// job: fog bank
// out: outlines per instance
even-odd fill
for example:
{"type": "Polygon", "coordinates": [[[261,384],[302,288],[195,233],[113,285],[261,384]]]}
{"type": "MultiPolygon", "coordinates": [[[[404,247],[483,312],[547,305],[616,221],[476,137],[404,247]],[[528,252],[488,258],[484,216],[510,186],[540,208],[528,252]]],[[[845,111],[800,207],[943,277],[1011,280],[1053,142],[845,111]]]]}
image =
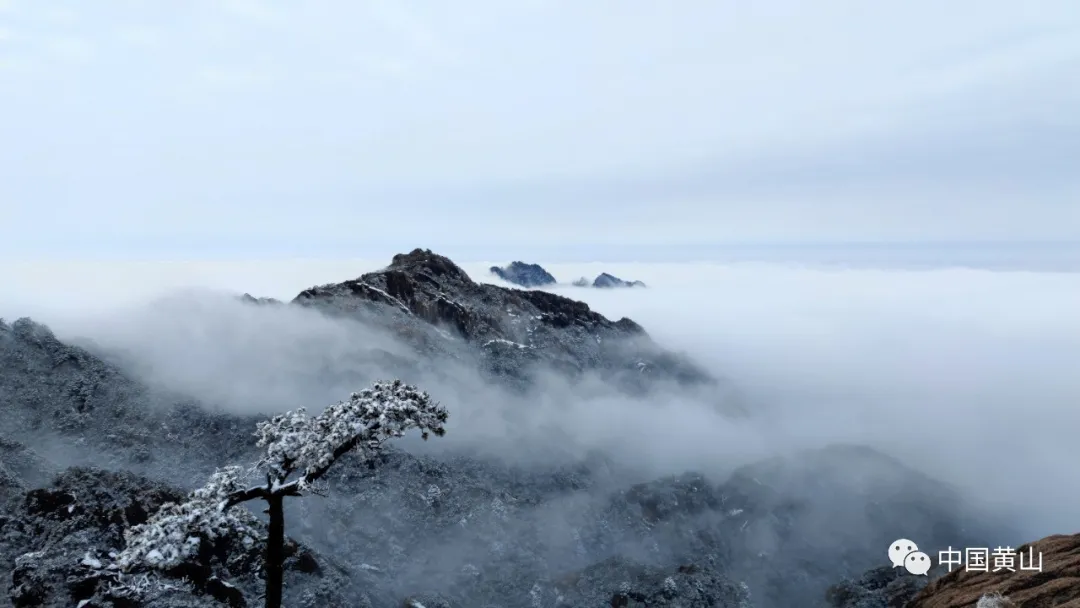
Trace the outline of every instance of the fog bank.
{"type": "MultiPolygon", "coordinates": [[[[1012,513],[1031,537],[1076,531],[1075,516],[1064,507],[1080,498],[1074,463],[1080,455],[1071,431],[1080,421],[1080,379],[1074,374],[1080,358],[1080,275],[953,269],[921,270],[827,269],[774,264],[555,264],[546,267],[563,282],[603,271],[649,284],[647,289],[607,291],[559,285],[551,290],[584,301],[609,317],[629,316],[643,325],[662,346],[687,352],[737,385],[755,407],[751,421],[731,421],[708,407],[709,395],[672,391],[661,403],[632,401],[592,382],[574,386],[554,377],[545,380],[543,393],[527,403],[481,380],[467,365],[424,373],[416,380],[450,407],[453,417],[450,436],[425,450],[483,447],[501,456],[529,459],[555,438],[569,457],[599,449],[650,475],[692,468],[716,474],[768,454],[840,441],[872,445],[961,488],[983,505],[1012,513]]],[[[124,350],[143,379],[245,412],[272,412],[301,405],[316,408],[342,396],[360,380],[390,372],[387,356],[409,355],[390,335],[302,310],[245,307],[219,291],[224,288],[287,299],[311,284],[352,278],[386,263],[338,261],[307,266],[302,262],[212,266],[208,264],[124,266],[65,284],[62,292],[43,274],[35,291],[24,274],[17,299],[3,291],[0,312],[7,318],[29,315],[52,326],[61,339],[89,338],[106,348],[124,350]],[[176,291],[196,284],[212,291],[176,291]]],[[[464,265],[474,279],[497,282],[480,263],[464,265]]]]}

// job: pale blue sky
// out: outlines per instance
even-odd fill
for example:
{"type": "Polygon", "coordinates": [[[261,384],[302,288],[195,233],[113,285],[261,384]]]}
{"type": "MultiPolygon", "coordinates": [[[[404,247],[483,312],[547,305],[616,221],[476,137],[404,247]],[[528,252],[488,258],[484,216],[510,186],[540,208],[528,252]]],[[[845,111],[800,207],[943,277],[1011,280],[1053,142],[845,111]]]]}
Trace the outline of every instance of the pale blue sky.
{"type": "Polygon", "coordinates": [[[557,0],[368,1],[174,0],[0,0],[0,257],[188,257],[292,255],[384,256],[417,246],[466,251],[479,260],[514,256],[513,251],[580,251],[582,259],[641,246],[649,250],[718,244],[864,241],[1080,241],[1080,7],[1074,0],[731,1],[557,0]]]}

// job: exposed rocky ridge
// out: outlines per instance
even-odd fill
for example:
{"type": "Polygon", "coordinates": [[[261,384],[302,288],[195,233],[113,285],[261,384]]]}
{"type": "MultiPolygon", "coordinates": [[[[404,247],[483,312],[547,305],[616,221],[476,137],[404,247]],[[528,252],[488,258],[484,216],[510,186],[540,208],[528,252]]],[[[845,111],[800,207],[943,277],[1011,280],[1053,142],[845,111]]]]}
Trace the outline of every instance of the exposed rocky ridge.
{"type": "Polygon", "coordinates": [[[630,281],[624,280],[607,273],[600,273],[593,282],[592,286],[596,288],[636,287],[645,287],[644,283],[640,281],[630,281]]]}
{"type": "Polygon", "coordinates": [[[538,264],[529,264],[519,261],[514,261],[505,267],[491,266],[490,272],[505,281],[525,287],[538,287],[556,284],[556,278],[538,264]]]}
{"type": "Polygon", "coordinates": [[[345,282],[310,288],[300,293],[292,303],[390,328],[425,356],[480,361],[481,368],[496,378],[527,386],[538,369],[548,367],[573,377],[593,371],[625,390],[642,393],[659,380],[695,385],[718,385],[717,380],[687,358],[664,350],[655,344],[638,324],[627,318],[612,321],[590,309],[587,304],[543,291],[510,289],[474,282],[463,270],[446,257],[421,249],[394,256],[390,267],[345,282]]]}
{"type": "Polygon", "coordinates": [[[627,281],[606,273],[602,273],[590,282],[586,277],[581,277],[573,281],[572,285],[579,287],[609,288],[632,287],[647,287],[642,281],[627,281]]]}

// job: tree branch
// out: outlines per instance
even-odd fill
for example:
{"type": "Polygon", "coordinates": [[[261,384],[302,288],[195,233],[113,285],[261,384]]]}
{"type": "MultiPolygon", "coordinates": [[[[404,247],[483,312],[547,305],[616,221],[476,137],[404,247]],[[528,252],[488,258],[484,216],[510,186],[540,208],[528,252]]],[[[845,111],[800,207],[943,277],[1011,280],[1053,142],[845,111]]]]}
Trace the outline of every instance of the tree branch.
{"type": "Polygon", "coordinates": [[[337,460],[350,451],[363,441],[369,440],[373,434],[366,431],[353,437],[348,441],[340,445],[333,451],[332,456],[328,463],[324,466],[302,477],[304,485],[309,485],[317,481],[324,476],[337,460]]]}
{"type": "Polygon", "coordinates": [[[219,510],[224,511],[240,503],[249,501],[258,498],[268,498],[269,494],[266,487],[260,486],[255,486],[244,490],[230,494],[221,506],[219,510]]]}

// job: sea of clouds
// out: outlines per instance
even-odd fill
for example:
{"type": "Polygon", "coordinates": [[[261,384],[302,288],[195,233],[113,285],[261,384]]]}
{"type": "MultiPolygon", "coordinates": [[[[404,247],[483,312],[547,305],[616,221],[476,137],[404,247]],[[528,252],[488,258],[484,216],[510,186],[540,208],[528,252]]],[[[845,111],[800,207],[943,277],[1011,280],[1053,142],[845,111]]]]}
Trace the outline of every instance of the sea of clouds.
{"type": "MultiPolygon", "coordinates": [[[[658,474],[686,468],[723,469],[786,450],[843,442],[872,445],[959,488],[985,506],[1010,514],[1030,537],[1077,531],[1072,506],[1080,499],[1080,447],[1074,439],[1080,420],[1080,274],[955,268],[896,269],[743,262],[658,264],[546,264],[562,284],[549,290],[583,301],[610,318],[628,316],[641,324],[662,346],[685,352],[735,384],[753,406],[752,420],[736,422],[702,406],[692,396],[676,394],[661,408],[553,384],[547,402],[514,422],[515,433],[560,426],[584,447],[624,450],[623,457],[658,474]],[[569,286],[573,279],[602,272],[646,282],[647,289],[601,290],[569,286]]],[[[219,403],[267,413],[325,397],[305,383],[312,359],[325,366],[373,348],[399,349],[392,339],[304,311],[246,308],[224,295],[245,292],[287,300],[312,285],[349,279],[386,265],[385,259],[233,262],[25,262],[6,265],[0,283],[0,316],[8,320],[28,315],[52,327],[61,339],[91,339],[101,346],[125,352],[149,380],[219,403]]],[[[460,385],[434,385],[469,424],[448,436],[488,442],[508,432],[507,422],[495,423],[484,412],[509,398],[469,377],[460,385]]],[[[498,283],[487,271],[490,262],[462,264],[474,279],[498,283]]]]}

